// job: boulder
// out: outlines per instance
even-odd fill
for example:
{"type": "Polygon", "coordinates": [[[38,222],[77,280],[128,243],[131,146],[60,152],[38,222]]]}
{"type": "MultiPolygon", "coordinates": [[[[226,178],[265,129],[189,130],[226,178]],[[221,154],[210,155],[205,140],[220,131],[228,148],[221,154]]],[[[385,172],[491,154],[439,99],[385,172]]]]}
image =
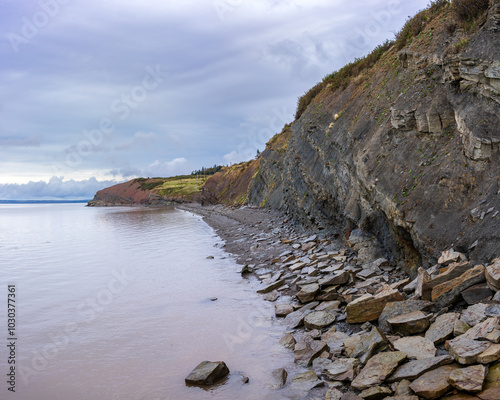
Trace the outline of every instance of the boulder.
{"type": "Polygon", "coordinates": [[[482,365],[475,365],[467,368],[459,369],[454,370],[449,376],[448,381],[452,386],[461,391],[470,392],[476,393],[482,391],[486,375],[487,369],[482,365]]]}
{"type": "Polygon", "coordinates": [[[298,390],[308,392],[314,388],[319,387],[324,385],[323,381],[319,379],[313,371],[307,371],[307,372],[299,374],[292,379],[292,387],[298,390]]]}
{"type": "Polygon", "coordinates": [[[351,386],[359,390],[363,390],[373,386],[379,385],[385,381],[389,375],[391,375],[401,362],[406,359],[406,354],[402,352],[383,352],[385,353],[380,353],[372,357],[352,382],[351,386]]]}
{"type": "Polygon", "coordinates": [[[315,311],[305,316],[304,320],[304,324],[306,328],[311,329],[322,329],[332,324],[335,320],[335,316],[328,312],[324,311],[315,311]]]}
{"type": "Polygon", "coordinates": [[[317,283],[313,283],[315,284],[304,285],[301,289],[296,295],[300,302],[303,303],[313,302],[320,289],[320,287],[317,283]]]}
{"type": "Polygon", "coordinates": [[[432,302],[419,300],[407,300],[403,301],[393,302],[386,304],[378,320],[379,328],[386,332],[391,331],[387,323],[388,319],[416,311],[422,311],[430,309],[433,305],[432,302]]]}
{"type": "Polygon", "coordinates": [[[229,373],[229,370],[225,363],[220,361],[216,362],[204,361],[197,366],[185,379],[186,385],[191,385],[200,386],[211,385],[215,382],[226,377],[229,373]]]}
{"type": "Polygon", "coordinates": [[[448,380],[448,378],[453,371],[459,368],[455,363],[450,365],[445,365],[424,374],[410,385],[410,388],[419,396],[429,400],[438,399],[449,391],[452,387],[448,380]]]}
{"type": "Polygon", "coordinates": [[[385,336],[377,327],[373,327],[370,332],[364,332],[351,336],[344,340],[345,353],[347,357],[358,358],[364,365],[375,353],[387,349],[388,341],[385,336]]]}
{"type": "Polygon", "coordinates": [[[436,349],[433,342],[423,337],[417,336],[412,337],[404,337],[395,341],[394,344],[394,348],[407,354],[409,359],[415,359],[420,360],[435,357],[436,349]]]}
{"type": "Polygon", "coordinates": [[[398,367],[393,374],[389,377],[388,382],[395,382],[405,380],[413,380],[432,370],[436,369],[441,366],[450,364],[454,361],[453,357],[446,355],[442,356],[410,361],[398,367]]]}
{"type": "Polygon", "coordinates": [[[462,291],[476,284],[483,282],[485,278],[484,273],[485,269],[483,265],[479,265],[464,273],[459,277],[439,285],[432,289],[431,299],[434,303],[437,309],[443,308],[452,304],[460,297],[462,291]]]}
{"type": "Polygon", "coordinates": [[[285,386],[288,374],[286,370],[284,368],[280,368],[273,371],[271,373],[268,384],[267,386],[271,389],[276,390],[281,388],[285,386]]]}
{"type": "Polygon", "coordinates": [[[365,295],[348,304],[346,308],[347,320],[348,323],[361,323],[369,321],[377,320],[380,316],[385,306],[391,302],[404,301],[404,298],[400,292],[396,290],[387,290],[375,295],[365,295]]]}
{"type": "Polygon", "coordinates": [[[487,283],[492,290],[496,292],[500,291],[500,258],[496,258],[498,259],[493,260],[492,264],[487,267],[485,271],[485,275],[487,283]]]}
{"type": "Polygon", "coordinates": [[[431,341],[435,344],[442,342],[452,337],[454,332],[455,323],[459,317],[459,313],[447,313],[441,315],[437,317],[435,321],[426,332],[425,337],[431,341]]]}
{"type": "Polygon", "coordinates": [[[403,335],[412,335],[420,333],[426,331],[430,325],[429,321],[429,317],[421,311],[414,311],[414,312],[407,314],[402,315],[386,320],[391,329],[392,333],[399,333],[403,335]]]}

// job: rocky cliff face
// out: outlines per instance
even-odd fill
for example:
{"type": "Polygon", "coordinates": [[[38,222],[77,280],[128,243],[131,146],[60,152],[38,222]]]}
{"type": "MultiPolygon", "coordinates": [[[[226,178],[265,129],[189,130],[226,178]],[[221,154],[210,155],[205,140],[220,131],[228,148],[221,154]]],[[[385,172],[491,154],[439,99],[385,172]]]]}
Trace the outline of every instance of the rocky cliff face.
{"type": "Polygon", "coordinates": [[[385,53],[373,68],[364,71],[345,88],[333,91],[328,86],[321,91],[297,120],[282,133],[279,146],[271,143],[261,157],[261,168],[249,189],[249,201],[254,204],[282,209],[306,226],[314,229],[331,231],[349,238],[352,231],[359,228],[376,236],[392,259],[402,261],[407,271],[414,272],[420,265],[427,266],[434,264],[441,251],[451,246],[468,254],[474,262],[490,261],[500,249],[500,4],[492,4],[484,24],[473,33],[456,28],[448,5],[408,45],[398,52],[395,46],[385,53]]]}

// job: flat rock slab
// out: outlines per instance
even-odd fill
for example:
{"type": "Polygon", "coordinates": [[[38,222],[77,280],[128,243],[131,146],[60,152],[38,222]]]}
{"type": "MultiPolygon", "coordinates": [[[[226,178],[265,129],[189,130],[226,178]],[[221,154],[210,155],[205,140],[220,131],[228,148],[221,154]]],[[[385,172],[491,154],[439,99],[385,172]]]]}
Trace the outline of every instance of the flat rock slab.
{"type": "Polygon", "coordinates": [[[466,256],[463,254],[459,252],[454,251],[453,249],[450,249],[443,252],[438,260],[438,264],[444,265],[448,265],[451,263],[456,262],[460,260],[466,260],[466,256]]]}
{"type": "Polygon", "coordinates": [[[295,311],[292,305],[288,304],[277,304],[275,307],[275,313],[276,317],[285,317],[295,311]]]}
{"type": "Polygon", "coordinates": [[[340,359],[335,359],[326,365],[323,370],[323,374],[328,380],[335,381],[352,381],[356,374],[357,368],[360,364],[358,359],[352,358],[338,358],[340,359]]]}
{"type": "Polygon", "coordinates": [[[423,337],[415,336],[413,337],[404,337],[395,341],[393,346],[398,350],[406,353],[409,359],[415,359],[420,360],[435,357],[436,349],[433,342],[423,337]]]}
{"type": "Polygon", "coordinates": [[[461,315],[457,313],[447,313],[437,317],[435,321],[426,332],[425,337],[431,341],[435,344],[445,341],[453,336],[455,323],[461,315]]]}
{"type": "Polygon", "coordinates": [[[410,313],[416,311],[421,311],[429,309],[433,304],[432,302],[420,300],[408,300],[402,301],[388,303],[384,308],[378,320],[379,326],[383,331],[388,332],[390,331],[389,325],[387,324],[387,320],[398,316],[410,313]]]}
{"type": "Polygon", "coordinates": [[[400,366],[396,370],[388,379],[388,383],[389,382],[401,381],[405,379],[409,380],[413,380],[418,378],[427,372],[434,370],[441,366],[451,364],[454,360],[454,358],[450,356],[446,355],[442,356],[417,360],[411,361],[400,366]]]}
{"type": "Polygon", "coordinates": [[[364,365],[376,352],[384,350],[387,347],[388,341],[384,334],[375,326],[370,332],[365,332],[349,337],[344,341],[345,353],[347,357],[358,358],[364,365]]]}
{"type": "Polygon", "coordinates": [[[386,380],[389,375],[391,375],[401,362],[407,358],[406,354],[402,352],[385,352],[377,354],[370,359],[355,379],[352,381],[351,386],[359,390],[363,390],[373,386],[381,385],[386,380]]]}
{"type": "Polygon", "coordinates": [[[314,300],[320,289],[320,286],[316,283],[312,284],[308,285],[302,286],[301,290],[296,294],[297,297],[301,303],[305,303],[309,302],[314,301],[314,300]]]}
{"type": "Polygon", "coordinates": [[[403,335],[412,335],[424,332],[430,327],[429,317],[421,311],[415,311],[410,313],[391,318],[386,321],[393,333],[400,333],[403,335]]]}
{"type": "Polygon", "coordinates": [[[226,377],[229,373],[229,370],[225,363],[220,361],[216,362],[204,361],[197,366],[185,379],[186,385],[193,385],[200,386],[211,385],[215,382],[226,377]]]}
{"type": "Polygon", "coordinates": [[[349,280],[351,274],[347,271],[339,271],[339,272],[327,276],[321,279],[320,279],[318,283],[322,286],[329,286],[342,285],[346,284],[349,280]]]}
{"type": "Polygon", "coordinates": [[[474,285],[484,282],[485,278],[485,267],[482,265],[478,265],[456,278],[441,284],[433,288],[431,294],[431,300],[434,302],[437,309],[441,309],[454,303],[461,296],[461,292],[474,285]]]}
{"type": "Polygon", "coordinates": [[[380,317],[385,306],[391,302],[404,301],[404,298],[400,292],[396,290],[387,290],[375,295],[365,295],[348,304],[346,308],[347,320],[348,323],[361,323],[376,320],[380,317]]]}
{"type": "Polygon", "coordinates": [[[301,310],[297,310],[289,314],[285,317],[284,322],[288,329],[295,329],[302,325],[305,317],[305,311],[301,310]]]}
{"type": "Polygon", "coordinates": [[[500,399],[500,387],[493,387],[477,394],[476,396],[480,398],[482,400],[496,400],[500,399]]]}
{"type": "Polygon", "coordinates": [[[460,319],[465,322],[472,327],[479,324],[487,319],[486,312],[487,307],[488,308],[488,304],[479,303],[475,305],[470,306],[462,312],[460,319]]]}
{"type": "Polygon", "coordinates": [[[482,392],[483,386],[486,376],[487,371],[485,366],[481,365],[475,365],[467,368],[459,369],[454,370],[449,376],[448,381],[452,386],[461,391],[470,392],[482,392]]]}
{"type": "Polygon", "coordinates": [[[267,386],[271,389],[276,390],[281,388],[285,386],[288,375],[287,371],[283,368],[282,368],[272,371],[271,373],[268,384],[267,386]]]}
{"type": "Polygon", "coordinates": [[[381,400],[392,394],[392,390],[386,387],[379,386],[375,386],[364,390],[359,396],[364,399],[367,400],[381,400]]]}
{"type": "Polygon", "coordinates": [[[313,389],[324,385],[323,381],[319,379],[313,371],[309,371],[295,376],[292,380],[292,385],[295,389],[307,392],[313,389]]]}
{"type": "Polygon", "coordinates": [[[498,317],[492,317],[470,329],[466,333],[451,340],[445,341],[445,346],[449,353],[461,364],[466,365],[478,363],[478,359],[481,354],[489,349],[494,344],[485,340],[488,334],[492,332],[498,327],[499,323],[498,317]]]}
{"type": "Polygon", "coordinates": [[[448,380],[449,377],[453,371],[459,368],[459,366],[455,364],[451,364],[440,367],[424,374],[410,385],[410,388],[419,396],[431,400],[438,399],[449,391],[452,387],[448,380]]]}
{"type": "Polygon", "coordinates": [[[279,280],[276,282],[270,284],[259,290],[257,290],[257,293],[262,294],[266,294],[271,292],[277,289],[285,284],[285,280],[283,279],[284,280],[279,280]]]}
{"type": "Polygon", "coordinates": [[[483,284],[475,285],[466,290],[461,293],[463,299],[470,305],[472,305],[482,301],[486,301],[490,300],[493,296],[493,292],[486,283],[483,284]]]}
{"type": "MultiPolygon", "coordinates": [[[[440,273],[432,278],[432,270],[424,271],[420,271],[419,277],[421,281],[421,293],[422,299],[427,300],[431,300],[431,295],[432,291],[435,287],[450,281],[454,279],[459,277],[471,269],[468,262],[453,263],[446,271],[440,273]]],[[[417,287],[418,290],[418,284],[417,287]]]]}
{"type": "Polygon", "coordinates": [[[335,320],[335,316],[329,312],[323,311],[315,311],[305,316],[304,320],[304,324],[306,328],[311,329],[322,329],[332,324],[335,320]]]}

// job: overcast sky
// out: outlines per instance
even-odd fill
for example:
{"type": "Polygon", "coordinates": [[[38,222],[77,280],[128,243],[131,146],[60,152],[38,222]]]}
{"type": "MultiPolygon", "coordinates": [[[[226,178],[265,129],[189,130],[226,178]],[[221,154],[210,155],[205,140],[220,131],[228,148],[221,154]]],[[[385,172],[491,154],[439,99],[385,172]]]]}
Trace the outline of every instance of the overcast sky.
{"type": "Polygon", "coordinates": [[[298,97],[326,75],[368,52],[386,39],[392,39],[407,18],[426,6],[429,0],[404,1],[400,0],[185,0],[181,1],[135,0],[0,0],[0,199],[57,198],[89,198],[100,188],[139,176],[169,176],[188,173],[203,166],[233,163],[249,159],[285,124],[292,121],[298,97]]]}

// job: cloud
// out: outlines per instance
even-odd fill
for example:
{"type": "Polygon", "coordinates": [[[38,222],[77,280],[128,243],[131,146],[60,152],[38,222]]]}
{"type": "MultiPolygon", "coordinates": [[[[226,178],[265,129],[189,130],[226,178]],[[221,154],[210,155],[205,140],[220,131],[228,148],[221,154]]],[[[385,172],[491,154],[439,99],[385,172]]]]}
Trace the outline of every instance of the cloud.
{"type": "Polygon", "coordinates": [[[42,136],[40,135],[35,135],[27,137],[0,137],[0,147],[6,147],[4,148],[13,147],[40,147],[40,143],[42,136]]]}
{"type": "Polygon", "coordinates": [[[195,168],[195,166],[185,158],[181,157],[182,158],[177,158],[170,161],[161,160],[157,160],[143,168],[136,167],[128,165],[114,169],[108,172],[111,175],[115,177],[122,177],[128,179],[138,177],[169,177],[179,175],[186,175],[191,173],[195,168]]]}
{"type": "Polygon", "coordinates": [[[114,180],[98,181],[95,177],[80,181],[72,180],[64,181],[64,177],[59,177],[53,176],[48,182],[42,181],[31,181],[25,184],[0,184],[0,200],[25,200],[29,199],[50,200],[91,199],[98,190],[120,183],[114,180]]]}
{"type": "Polygon", "coordinates": [[[125,141],[120,143],[113,148],[116,150],[127,150],[139,145],[145,145],[154,141],[158,139],[157,135],[153,132],[146,133],[144,132],[136,132],[132,139],[125,141]]]}

